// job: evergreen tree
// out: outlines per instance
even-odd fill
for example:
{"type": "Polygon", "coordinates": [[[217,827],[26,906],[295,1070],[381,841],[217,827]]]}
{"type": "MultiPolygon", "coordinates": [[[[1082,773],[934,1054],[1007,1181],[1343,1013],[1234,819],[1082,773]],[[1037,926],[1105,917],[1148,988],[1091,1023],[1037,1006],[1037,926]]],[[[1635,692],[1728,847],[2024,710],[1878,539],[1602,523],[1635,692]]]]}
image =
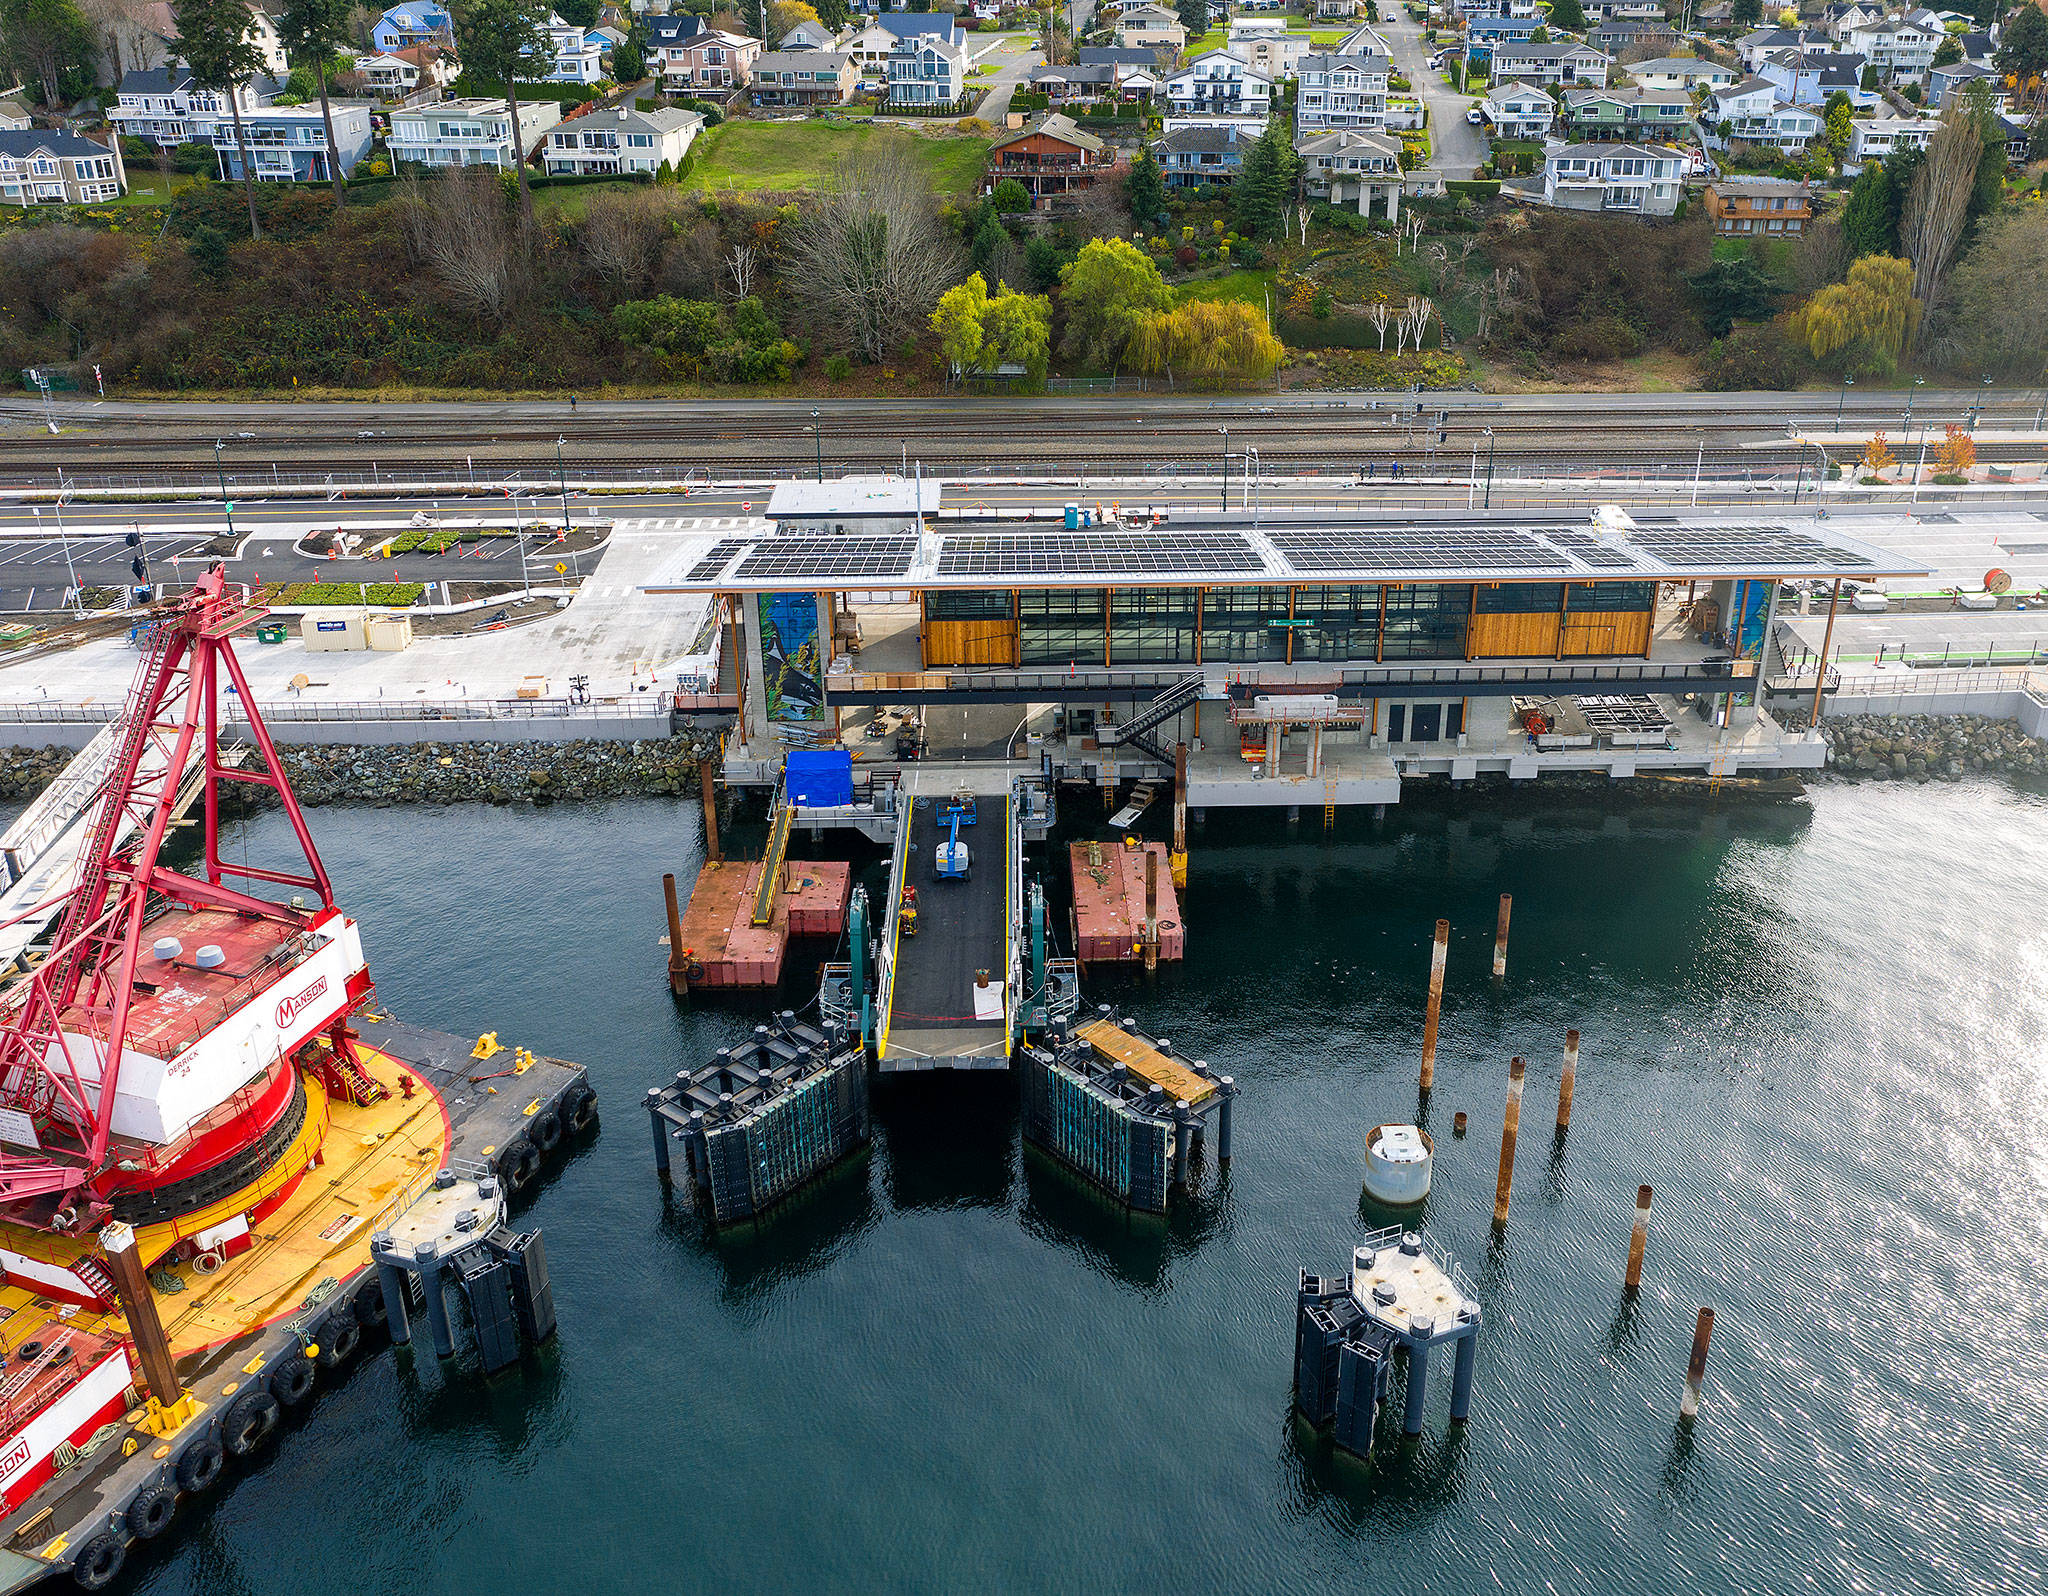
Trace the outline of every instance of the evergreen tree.
{"type": "Polygon", "coordinates": [[[289,58],[302,65],[309,56],[313,64],[326,136],[329,174],[338,203],[345,183],[334,131],[327,81],[327,62],[337,49],[347,43],[349,14],[352,8],[348,0],[287,0],[276,19],[280,37],[289,58]]]}
{"type": "Polygon", "coordinates": [[[1888,255],[1896,253],[1897,205],[1892,183],[1882,163],[1872,161],[1867,164],[1853,186],[1841,216],[1842,231],[1852,259],[1870,255],[1888,255]]]}
{"type": "Polygon", "coordinates": [[[1838,160],[1847,152],[1853,132],[1852,108],[1847,92],[1838,90],[1828,98],[1824,110],[1825,144],[1838,160]]]}
{"type": "Polygon", "coordinates": [[[1175,11],[1187,35],[1189,44],[1209,30],[1209,0],[1176,0],[1175,11]]]}
{"type": "Polygon", "coordinates": [[[1286,208],[1293,196],[1299,164],[1291,146],[1286,118],[1275,114],[1260,137],[1246,152],[1233,191],[1233,216],[1239,231],[1249,236],[1270,237],[1280,232],[1286,208]]]}
{"type": "Polygon", "coordinates": [[[1731,20],[1736,26],[1753,28],[1760,22],[1762,15],[1762,0],[1732,0],[1731,20]]]}
{"type": "Polygon", "coordinates": [[[96,45],[93,30],[73,0],[0,0],[0,56],[15,73],[39,81],[45,106],[55,108],[67,103],[73,92],[83,94],[91,88],[96,45]]]}
{"type": "Polygon", "coordinates": [[[1759,320],[1772,315],[1780,288],[1747,254],[1730,259],[1714,261],[1705,271],[1684,279],[1699,303],[1704,324],[1715,338],[1725,337],[1736,320],[1759,320]]]}
{"type": "Polygon", "coordinates": [[[644,20],[636,13],[629,24],[625,40],[614,47],[612,54],[614,80],[622,84],[636,83],[647,76],[646,53],[648,37],[644,20]]]}
{"type": "Polygon", "coordinates": [[[2003,37],[1993,59],[1998,71],[2016,76],[2023,85],[2030,78],[2048,74],[2048,17],[2033,4],[2025,4],[2016,9],[2005,25],[2003,37]]]}
{"type": "Polygon", "coordinates": [[[1963,59],[1962,47],[1954,36],[1944,38],[1936,48],[1931,64],[1935,67],[1947,66],[1963,59]]]}
{"type": "Polygon", "coordinates": [[[531,225],[532,209],[517,94],[518,80],[542,81],[553,71],[554,51],[548,28],[550,13],[549,0],[461,0],[454,12],[459,51],[468,71],[503,84],[506,91],[522,222],[531,225]]]}
{"type": "Polygon", "coordinates": [[[263,63],[262,55],[248,36],[252,19],[246,0],[181,0],[173,12],[178,32],[178,52],[199,87],[224,95],[231,109],[252,238],[260,240],[261,235],[254,196],[253,166],[240,104],[240,87],[259,72],[263,63]]]}
{"type": "Polygon", "coordinates": [[[1580,0],[1553,0],[1549,15],[1549,23],[1553,27],[1573,32],[1582,32],[1586,27],[1586,17],[1580,0]]]}
{"type": "Polygon", "coordinates": [[[1138,225],[1149,229],[1154,223],[1154,219],[1164,206],[1165,197],[1163,181],[1157,161],[1152,158],[1149,149],[1141,148],[1131,166],[1126,182],[1127,198],[1133,218],[1138,225]]]}
{"type": "Polygon", "coordinates": [[[813,0],[821,21],[836,34],[846,26],[849,15],[849,8],[847,0],[813,0]]]}

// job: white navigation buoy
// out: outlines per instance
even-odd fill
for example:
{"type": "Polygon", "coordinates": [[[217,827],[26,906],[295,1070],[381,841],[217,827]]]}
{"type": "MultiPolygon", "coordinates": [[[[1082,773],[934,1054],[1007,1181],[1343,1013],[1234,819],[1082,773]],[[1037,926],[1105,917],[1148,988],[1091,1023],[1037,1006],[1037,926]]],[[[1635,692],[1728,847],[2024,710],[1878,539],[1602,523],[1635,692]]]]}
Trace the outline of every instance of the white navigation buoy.
{"type": "Polygon", "coordinates": [[[1430,1191],[1434,1147],[1426,1133],[1415,1125],[1379,1125],[1369,1131],[1366,1144],[1367,1163],[1364,1184],[1366,1192],[1378,1201],[1399,1206],[1420,1202],[1430,1191]]]}

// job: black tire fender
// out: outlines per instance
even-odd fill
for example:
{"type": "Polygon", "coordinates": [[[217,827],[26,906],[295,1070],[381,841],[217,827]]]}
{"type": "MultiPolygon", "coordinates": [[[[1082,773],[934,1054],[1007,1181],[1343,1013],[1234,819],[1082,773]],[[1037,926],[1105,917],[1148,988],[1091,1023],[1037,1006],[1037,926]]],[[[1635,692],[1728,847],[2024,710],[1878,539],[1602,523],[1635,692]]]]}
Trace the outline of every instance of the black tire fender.
{"type": "Polygon", "coordinates": [[[324,1367],[332,1369],[347,1361],[356,1351],[362,1341],[362,1330],[351,1310],[345,1310],[331,1316],[320,1332],[318,1361],[324,1367]]]}
{"type": "Polygon", "coordinates": [[[124,1519],[127,1529],[138,1540],[152,1540],[169,1529],[177,1509],[177,1492],[171,1484],[158,1480],[144,1486],[126,1508],[124,1519]]]}
{"type": "Polygon", "coordinates": [[[570,1089],[562,1104],[562,1111],[567,1132],[573,1135],[583,1133],[596,1122],[596,1093],[586,1084],[580,1082],[570,1089]]]}
{"type": "Polygon", "coordinates": [[[351,1309],[358,1325],[366,1331],[383,1329],[388,1323],[388,1307],[384,1297],[381,1281],[374,1273],[356,1290],[351,1300],[351,1309]]]}
{"type": "Polygon", "coordinates": [[[507,1143],[500,1153],[498,1163],[499,1172],[508,1194],[516,1195],[530,1185],[538,1171],[540,1156],[532,1142],[521,1136],[507,1143]]]}
{"type": "Polygon", "coordinates": [[[94,1537],[81,1547],[71,1565],[72,1578],[80,1588],[89,1591],[97,1591],[105,1588],[118,1576],[125,1562],[126,1542],[121,1532],[109,1529],[94,1537]]]}
{"type": "Polygon", "coordinates": [[[188,1446],[176,1461],[175,1476],[178,1488],[194,1497],[203,1494],[217,1482],[225,1466],[225,1451],[219,1440],[209,1434],[188,1446]]]}
{"type": "Polygon", "coordinates": [[[528,1134],[541,1152],[545,1154],[553,1151],[560,1142],[563,1131],[562,1117],[555,1108],[544,1108],[536,1112],[528,1128],[528,1134]]]}
{"type": "Polygon", "coordinates": [[[313,1362],[300,1355],[294,1355],[282,1361],[270,1375],[270,1388],[277,1401],[287,1408],[298,1407],[311,1398],[315,1379],[313,1362]]]}
{"type": "Polygon", "coordinates": [[[250,1456],[267,1440],[277,1427],[280,1411],[278,1401],[265,1387],[257,1386],[244,1391],[236,1397],[224,1416],[222,1424],[222,1440],[228,1453],[238,1458],[250,1456]]]}

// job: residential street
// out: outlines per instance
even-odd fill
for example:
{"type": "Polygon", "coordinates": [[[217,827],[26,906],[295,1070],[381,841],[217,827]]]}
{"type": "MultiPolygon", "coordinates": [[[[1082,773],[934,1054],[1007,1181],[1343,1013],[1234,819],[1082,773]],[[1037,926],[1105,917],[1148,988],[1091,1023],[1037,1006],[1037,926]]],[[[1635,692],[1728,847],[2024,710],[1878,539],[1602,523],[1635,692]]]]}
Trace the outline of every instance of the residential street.
{"type": "MultiPolygon", "coordinates": [[[[992,51],[979,59],[995,68],[992,76],[981,82],[986,91],[973,114],[988,122],[1000,132],[1015,89],[1026,83],[1033,68],[1044,59],[1034,40],[1027,36],[1000,36],[992,51]]],[[[987,48],[970,34],[970,47],[987,48]]]]}
{"type": "Polygon", "coordinates": [[[1408,78],[1429,110],[1428,127],[1433,147],[1429,167],[1453,179],[1469,178],[1490,153],[1481,129],[1467,125],[1465,115],[1474,98],[1454,92],[1427,63],[1428,51],[1421,28],[1397,7],[1382,8],[1380,30],[1390,43],[1393,67],[1408,78]]]}

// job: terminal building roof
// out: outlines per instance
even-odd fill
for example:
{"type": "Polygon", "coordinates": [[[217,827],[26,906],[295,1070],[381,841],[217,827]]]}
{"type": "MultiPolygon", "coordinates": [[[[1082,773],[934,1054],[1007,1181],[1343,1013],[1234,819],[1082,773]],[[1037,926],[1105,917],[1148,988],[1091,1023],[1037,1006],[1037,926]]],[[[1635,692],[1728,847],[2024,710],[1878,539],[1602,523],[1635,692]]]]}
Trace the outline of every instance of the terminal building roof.
{"type": "Polygon", "coordinates": [[[1326,514],[1313,521],[1178,513],[1172,522],[1068,530],[1055,520],[950,519],[924,530],[777,531],[762,523],[692,539],[645,588],[648,592],[783,591],[1253,585],[1688,580],[1839,577],[1862,579],[1925,574],[1925,565],[1848,535],[1831,522],[1795,517],[1712,520],[1631,518],[1611,513],[1581,520],[1332,523],[1326,514]]]}

